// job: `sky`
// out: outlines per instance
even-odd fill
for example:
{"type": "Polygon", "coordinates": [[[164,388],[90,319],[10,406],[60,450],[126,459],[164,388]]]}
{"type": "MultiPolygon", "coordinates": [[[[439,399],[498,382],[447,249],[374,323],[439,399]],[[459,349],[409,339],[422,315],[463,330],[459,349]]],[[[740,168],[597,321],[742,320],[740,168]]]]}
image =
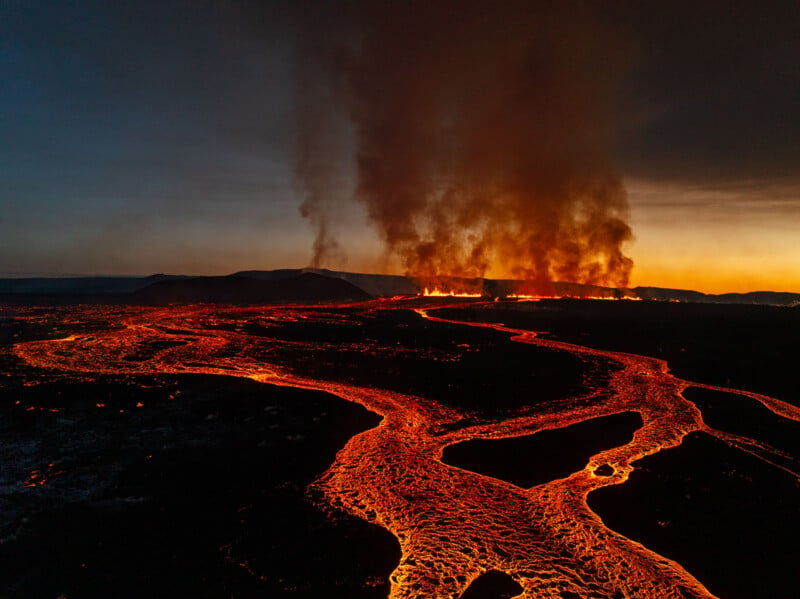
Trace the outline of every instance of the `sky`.
{"type": "MultiPolygon", "coordinates": [[[[91,274],[222,274],[240,270],[303,267],[311,262],[316,226],[299,211],[306,193],[297,180],[298,132],[298,46],[325,27],[307,27],[320,11],[321,3],[176,1],[60,2],[1,0],[0,11],[0,273],[91,274]]],[[[623,248],[634,261],[630,284],[695,289],[708,292],[771,290],[800,292],[800,28],[800,4],[776,2],[598,3],[626,48],[630,64],[615,96],[612,159],[627,192],[633,237],[623,248]]],[[[325,218],[338,247],[321,266],[364,272],[403,272],[387,255],[362,203],[349,201],[357,182],[345,117],[333,132],[332,157],[337,167],[325,190],[336,199],[325,218]]]]}

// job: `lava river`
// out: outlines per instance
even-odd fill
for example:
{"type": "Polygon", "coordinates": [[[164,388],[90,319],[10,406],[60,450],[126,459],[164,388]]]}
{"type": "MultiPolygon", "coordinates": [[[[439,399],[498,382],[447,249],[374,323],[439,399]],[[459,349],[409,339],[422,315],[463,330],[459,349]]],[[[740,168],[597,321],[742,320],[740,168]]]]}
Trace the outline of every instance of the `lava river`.
{"type": "MultiPolygon", "coordinates": [[[[476,422],[461,428],[447,427],[463,417],[458,411],[428,399],[384,390],[305,378],[249,348],[256,342],[242,327],[214,328],[207,324],[239,309],[202,307],[120,308],[103,314],[111,329],[57,339],[16,344],[15,353],[30,365],[73,372],[125,374],[194,373],[234,375],[272,384],[324,391],[358,403],[384,417],[379,425],[350,439],[327,470],[313,483],[316,496],[336,507],[388,529],[398,538],[403,555],[391,578],[391,598],[458,598],[480,574],[493,569],[507,573],[523,587],[522,598],[623,598],[678,599],[712,597],[705,587],[680,565],[611,530],[587,507],[586,496],[599,487],[625,483],[637,459],[680,444],[688,432],[703,431],[771,463],[776,459],[775,450],[756,441],[712,429],[705,424],[698,409],[681,394],[690,385],[748,395],[785,419],[800,420],[800,409],[771,397],[684,381],[670,374],[665,361],[636,355],[598,350],[540,338],[533,332],[498,325],[438,319],[417,306],[417,313],[431,321],[490,328],[508,334],[513,341],[568,353],[584,360],[603,358],[620,366],[609,377],[608,388],[593,392],[602,401],[587,402],[585,397],[547,403],[532,415],[516,416],[501,422],[476,422]],[[444,447],[470,439],[514,437],[628,411],[640,413],[643,425],[628,444],[592,455],[585,467],[567,477],[526,489],[441,462],[444,447]],[[609,477],[594,473],[602,465],[604,474],[614,469],[609,477]]],[[[262,317],[279,320],[298,317],[294,308],[248,309],[250,314],[262,310],[262,317]]],[[[390,301],[364,304],[364,310],[397,309],[390,301]]],[[[82,308],[97,313],[104,308],[82,308]]]]}

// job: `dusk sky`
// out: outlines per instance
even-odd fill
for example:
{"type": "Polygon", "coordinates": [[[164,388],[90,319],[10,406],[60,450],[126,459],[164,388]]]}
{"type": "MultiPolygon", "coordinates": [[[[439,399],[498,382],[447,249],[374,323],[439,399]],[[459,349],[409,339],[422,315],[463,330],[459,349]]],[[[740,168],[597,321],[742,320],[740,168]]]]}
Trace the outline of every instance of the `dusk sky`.
{"type": "MultiPolygon", "coordinates": [[[[177,1],[61,2],[0,0],[0,273],[95,274],[223,274],[239,270],[301,267],[310,263],[315,230],[299,211],[304,195],[296,179],[298,109],[298,45],[326,27],[309,27],[321,5],[314,3],[177,1]]],[[[633,239],[623,249],[634,262],[630,284],[698,289],[706,292],[769,290],[800,292],[800,3],[796,2],[600,3],[629,63],[615,95],[612,160],[627,190],[633,239]]],[[[369,223],[364,203],[347,201],[356,187],[352,136],[343,116],[329,145],[338,168],[328,180],[330,234],[339,246],[321,266],[363,272],[404,272],[400,265],[384,258],[379,231],[369,223]]],[[[504,275],[494,265],[487,274],[504,275]]]]}

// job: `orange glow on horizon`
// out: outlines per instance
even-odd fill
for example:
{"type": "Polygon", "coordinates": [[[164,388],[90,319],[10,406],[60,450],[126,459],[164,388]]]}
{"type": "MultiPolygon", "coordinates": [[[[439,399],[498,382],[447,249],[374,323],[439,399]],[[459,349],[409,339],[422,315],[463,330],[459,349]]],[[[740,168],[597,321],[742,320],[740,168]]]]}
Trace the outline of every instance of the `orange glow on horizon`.
{"type": "Polygon", "coordinates": [[[636,238],[627,250],[634,262],[630,286],[647,286],[691,290],[712,294],[767,291],[800,293],[800,245],[797,241],[797,232],[800,228],[800,212],[796,208],[800,199],[800,182],[760,181],[743,181],[703,185],[695,182],[669,182],[632,179],[626,181],[632,216],[631,221],[636,238]]]}
{"type": "Polygon", "coordinates": [[[709,294],[744,293],[762,291],[800,293],[800,274],[767,271],[755,274],[739,272],[724,265],[698,261],[694,268],[680,268],[657,264],[648,268],[644,266],[634,269],[631,286],[654,287],[688,290],[709,294]]]}
{"type": "Polygon", "coordinates": [[[735,293],[746,293],[762,291],[796,293],[800,293],[800,275],[775,276],[769,273],[755,274],[726,271],[710,264],[707,270],[700,266],[696,271],[684,271],[669,269],[642,269],[640,273],[634,273],[631,286],[656,287],[695,291],[713,295],[735,293]]]}

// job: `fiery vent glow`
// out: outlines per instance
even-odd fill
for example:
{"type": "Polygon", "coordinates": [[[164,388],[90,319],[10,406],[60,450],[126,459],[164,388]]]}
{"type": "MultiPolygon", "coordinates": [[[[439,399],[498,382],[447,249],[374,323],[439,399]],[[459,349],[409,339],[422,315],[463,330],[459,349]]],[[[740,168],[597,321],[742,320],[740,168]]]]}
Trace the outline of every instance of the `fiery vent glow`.
{"type": "Polygon", "coordinates": [[[462,292],[450,289],[429,288],[425,288],[421,294],[422,296],[429,297],[450,297],[473,298],[480,298],[484,294],[476,293],[462,292]]]}

